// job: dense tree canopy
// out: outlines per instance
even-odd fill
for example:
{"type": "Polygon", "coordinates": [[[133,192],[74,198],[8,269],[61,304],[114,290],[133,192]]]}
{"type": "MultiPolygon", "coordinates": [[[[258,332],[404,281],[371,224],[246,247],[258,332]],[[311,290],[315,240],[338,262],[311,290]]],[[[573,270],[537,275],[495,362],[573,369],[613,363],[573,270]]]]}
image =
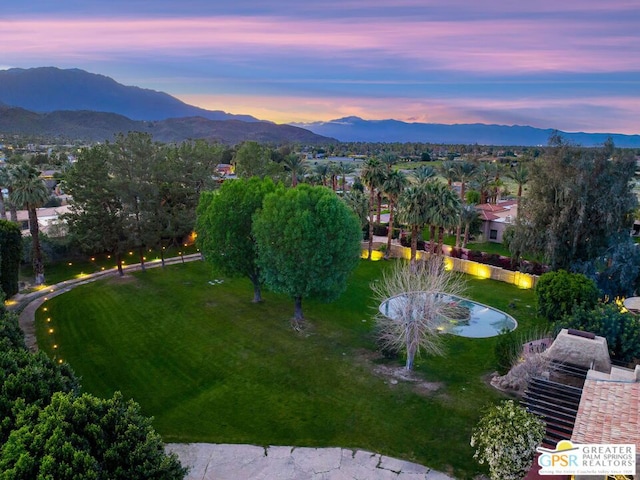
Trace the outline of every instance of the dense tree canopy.
{"type": "Polygon", "coordinates": [[[50,478],[58,480],[73,479],[130,479],[134,478],[167,479],[182,479],[185,472],[174,455],[166,455],[160,438],[151,427],[151,421],[140,414],[140,408],[133,400],[125,401],[119,393],[109,400],[102,400],[89,395],[78,396],[79,382],[67,364],[53,361],[42,352],[33,354],[27,350],[15,315],[0,307],[0,478],[26,480],[50,478]]]}
{"type": "Polygon", "coordinates": [[[149,134],[131,133],[117,138],[114,144],[97,145],[83,151],[75,164],[66,175],[67,190],[73,197],[72,212],[68,217],[70,235],[88,252],[108,251],[115,255],[121,272],[121,256],[126,250],[138,249],[141,263],[144,263],[143,249],[180,242],[193,229],[195,222],[195,212],[200,192],[215,187],[215,168],[224,153],[220,145],[210,145],[203,142],[186,143],[176,147],[161,146],[153,143],[149,134]]]}
{"type": "Polygon", "coordinates": [[[634,314],[621,312],[617,304],[600,304],[593,308],[586,308],[582,306],[575,308],[571,315],[566,316],[557,323],[558,329],[565,328],[587,331],[606,338],[611,359],[628,364],[634,361],[640,362],[640,319],[634,314]]]}
{"type": "Polygon", "coordinates": [[[530,172],[529,193],[522,201],[522,208],[519,212],[514,238],[509,246],[513,253],[531,252],[543,255],[552,269],[571,269],[576,262],[590,261],[598,257],[611,246],[611,238],[629,232],[633,221],[632,214],[637,203],[636,197],[632,191],[632,180],[637,165],[631,153],[614,149],[610,142],[597,149],[580,148],[566,144],[556,137],[545,155],[532,164],[530,172]]]}
{"type": "Polygon", "coordinates": [[[556,321],[567,315],[571,315],[574,309],[581,306],[591,309],[597,304],[600,293],[594,281],[582,274],[568,272],[563,270],[545,273],[538,280],[535,291],[537,302],[538,313],[550,321],[556,321]]]}
{"type": "Polygon", "coordinates": [[[258,263],[266,285],[275,291],[289,294],[295,301],[295,322],[303,320],[302,299],[312,297],[326,302],[336,298],[345,290],[347,278],[359,261],[361,234],[359,221],[349,208],[340,200],[334,192],[326,188],[299,185],[295,188],[276,192],[266,196],[261,211],[254,220],[253,232],[258,246],[258,263]]]}
{"type": "Polygon", "coordinates": [[[22,246],[22,238],[20,229],[15,223],[0,219],[0,288],[8,298],[19,292],[18,291],[19,265],[21,256],[22,246]]]}
{"type": "Polygon", "coordinates": [[[261,179],[255,177],[248,179],[241,179],[225,182],[219,190],[203,192],[199,203],[196,228],[197,234],[197,243],[205,258],[215,269],[227,275],[240,275],[248,277],[254,285],[254,302],[261,302],[261,287],[260,270],[256,262],[257,252],[254,238],[252,232],[253,216],[261,208],[265,196],[275,191],[276,187],[270,178],[261,179]]]}
{"type": "Polygon", "coordinates": [[[6,478],[30,480],[37,478],[53,478],[57,480],[92,479],[129,480],[135,478],[166,480],[182,479],[186,472],[174,455],[166,455],[159,435],[153,430],[150,420],[140,413],[140,406],[132,400],[125,400],[117,391],[112,398],[104,400],[88,394],[77,396],[73,394],[55,393],[50,404],[42,409],[27,408],[21,412],[19,421],[20,427],[12,432],[0,453],[0,473],[6,478]]]}

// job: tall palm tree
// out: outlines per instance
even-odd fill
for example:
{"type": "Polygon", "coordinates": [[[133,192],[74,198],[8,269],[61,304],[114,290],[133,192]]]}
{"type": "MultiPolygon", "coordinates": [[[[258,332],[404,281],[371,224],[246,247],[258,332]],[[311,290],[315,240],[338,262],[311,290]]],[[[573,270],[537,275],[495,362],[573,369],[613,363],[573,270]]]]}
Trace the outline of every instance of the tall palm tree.
{"type": "Polygon", "coordinates": [[[398,217],[402,223],[408,224],[411,229],[411,247],[410,262],[415,271],[418,234],[421,228],[429,222],[431,213],[429,203],[429,196],[427,184],[415,184],[409,186],[403,190],[398,199],[398,217]]]}
{"type": "Polygon", "coordinates": [[[391,171],[393,166],[397,163],[398,159],[397,155],[393,153],[383,153],[379,158],[381,162],[385,165],[387,172],[391,171]]]}
{"type": "Polygon", "coordinates": [[[337,189],[338,183],[339,167],[337,163],[333,161],[330,161],[328,165],[328,174],[330,178],[332,190],[335,192],[337,189]]]}
{"type": "Polygon", "coordinates": [[[459,162],[449,161],[443,161],[438,170],[439,170],[440,175],[444,177],[448,185],[451,189],[453,181],[457,181],[459,176],[456,166],[459,162]]]}
{"type": "Polygon", "coordinates": [[[338,170],[341,177],[341,189],[344,195],[346,192],[346,176],[354,172],[355,168],[352,163],[339,162],[338,170]]]}
{"type": "Polygon", "coordinates": [[[435,169],[429,166],[424,166],[424,165],[417,168],[413,171],[413,179],[415,183],[420,184],[424,184],[431,181],[435,178],[436,174],[437,173],[435,169]]]}
{"type": "Polygon", "coordinates": [[[462,207],[462,203],[457,193],[447,186],[440,183],[434,183],[432,195],[435,203],[434,207],[437,213],[434,217],[437,221],[436,226],[438,230],[438,237],[437,247],[432,237],[432,252],[441,255],[445,229],[451,229],[459,223],[460,213],[462,207]]]}
{"type": "Polygon", "coordinates": [[[517,197],[517,201],[518,213],[520,210],[521,201],[522,195],[523,187],[529,180],[529,171],[525,165],[521,163],[517,163],[519,164],[511,170],[507,175],[511,179],[516,182],[518,186],[517,197]]]}
{"type": "Polygon", "coordinates": [[[474,176],[477,168],[475,164],[470,162],[456,162],[455,167],[457,175],[458,180],[461,182],[460,197],[463,202],[465,202],[466,185],[474,176]]]}
{"type": "Polygon", "coordinates": [[[315,165],[315,172],[319,177],[323,186],[327,186],[327,178],[329,175],[329,167],[327,163],[322,163],[315,165]]]}
{"type": "Polygon", "coordinates": [[[385,169],[382,163],[376,159],[370,159],[366,161],[361,173],[361,177],[363,182],[369,191],[369,234],[368,259],[371,259],[372,255],[373,235],[373,228],[374,204],[377,188],[378,190],[384,181],[385,175],[385,169]]]}
{"type": "Polygon", "coordinates": [[[496,165],[488,162],[483,162],[477,169],[474,178],[474,185],[480,194],[480,204],[488,203],[491,198],[491,192],[495,185],[496,179],[499,178],[498,170],[496,165]]]}
{"type": "Polygon", "coordinates": [[[28,212],[30,233],[32,238],[32,261],[36,285],[40,285],[44,283],[44,265],[39,235],[39,228],[37,216],[37,208],[42,206],[46,202],[50,196],[50,192],[44,183],[39,177],[39,172],[28,164],[21,164],[12,169],[11,181],[12,187],[11,200],[15,205],[25,207],[28,212]]]}
{"type": "Polygon", "coordinates": [[[389,217],[387,243],[387,247],[385,253],[385,258],[389,258],[391,247],[394,223],[394,213],[396,208],[396,204],[399,196],[408,184],[408,178],[404,173],[398,170],[388,172],[382,186],[382,190],[389,200],[389,217]]]}
{"type": "Polygon", "coordinates": [[[468,205],[463,205],[460,215],[460,219],[457,233],[456,238],[456,247],[460,246],[460,235],[461,225],[464,224],[465,225],[464,234],[462,242],[462,248],[466,248],[469,240],[469,234],[471,223],[478,218],[478,212],[476,209],[475,205],[472,204],[468,205]]]}
{"type": "Polygon", "coordinates": [[[298,175],[302,173],[306,170],[306,159],[301,155],[292,153],[286,157],[283,161],[284,166],[291,172],[291,179],[292,187],[296,187],[298,182],[298,175]]]}

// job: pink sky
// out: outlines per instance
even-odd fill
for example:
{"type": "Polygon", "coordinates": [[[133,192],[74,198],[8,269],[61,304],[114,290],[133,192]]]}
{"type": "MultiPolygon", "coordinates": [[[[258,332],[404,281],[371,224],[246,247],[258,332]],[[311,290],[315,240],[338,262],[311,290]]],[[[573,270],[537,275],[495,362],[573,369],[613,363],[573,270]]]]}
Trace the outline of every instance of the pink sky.
{"type": "Polygon", "coordinates": [[[8,7],[0,34],[1,67],[58,66],[62,68],[76,67],[110,76],[122,83],[161,90],[202,107],[248,114],[278,122],[326,120],[355,114],[370,119],[391,118],[442,123],[516,123],[564,130],[639,133],[640,52],[639,15],[635,1],[596,2],[592,0],[559,2],[541,1],[526,7],[517,2],[495,1],[481,8],[477,2],[457,0],[451,2],[406,0],[387,4],[353,0],[326,3],[323,9],[286,0],[265,4],[244,0],[223,7],[196,0],[184,3],[159,1],[149,13],[138,1],[88,2],[93,5],[66,11],[74,2],[62,0],[52,12],[45,1],[39,0],[30,5],[8,7]]]}

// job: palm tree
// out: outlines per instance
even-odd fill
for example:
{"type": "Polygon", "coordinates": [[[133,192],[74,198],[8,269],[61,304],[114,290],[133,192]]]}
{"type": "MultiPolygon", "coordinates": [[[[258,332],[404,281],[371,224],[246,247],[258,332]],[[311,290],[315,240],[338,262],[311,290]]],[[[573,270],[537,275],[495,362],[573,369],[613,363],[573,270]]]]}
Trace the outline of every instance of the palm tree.
{"type": "Polygon", "coordinates": [[[466,184],[474,177],[476,170],[476,165],[472,163],[468,162],[457,162],[455,165],[456,172],[458,180],[461,182],[460,197],[463,202],[467,201],[465,198],[465,194],[466,184]]]}
{"type": "Polygon", "coordinates": [[[328,173],[330,177],[332,190],[335,192],[337,189],[338,182],[337,181],[339,173],[339,167],[335,162],[331,161],[330,161],[328,165],[328,173]]]}
{"type": "Polygon", "coordinates": [[[339,165],[338,170],[341,177],[341,189],[344,195],[346,192],[346,176],[354,172],[356,168],[350,163],[340,162],[339,165]]]}
{"type": "Polygon", "coordinates": [[[424,184],[434,179],[436,175],[435,169],[429,166],[420,166],[413,171],[413,177],[414,181],[418,184],[424,184]]]}
{"type": "MultiPolygon", "coordinates": [[[[466,248],[469,240],[469,232],[471,223],[478,218],[478,212],[476,209],[475,205],[464,205],[461,211],[460,218],[460,225],[463,224],[465,225],[464,235],[462,243],[462,248],[466,248]]],[[[460,245],[459,244],[459,238],[456,239],[456,246],[460,245]]],[[[457,237],[460,236],[458,231],[457,237]]]]}
{"type": "Polygon", "coordinates": [[[398,159],[397,155],[393,153],[385,153],[380,156],[380,160],[386,167],[387,172],[391,171],[393,166],[397,163],[398,159]]]}
{"type": "Polygon", "coordinates": [[[443,161],[438,170],[441,176],[442,175],[447,182],[448,185],[451,189],[453,181],[457,181],[459,176],[456,166],[458,162],[450,161],[443,161]]]}
{"type": "Polygon", "coordinates": [[[429,207],[428,188],[426,184],[415,184],[405,188],[398,198],[398,217],[402,223],[408,224],[411,228],[411,251],[410,260],[412,267],[415,271],[418,234],[420,229],[429,222],[431,212],[429,207]]]}
{"type": "Polygon", "coordinates": [[[382,163],[376,159],[370,159],[366,161],[361,173],[362,180],[369,190],[369,234],[368,259],[371,259],[372,255],[373,235],[373,219],[374,203],[377,189],[381,186],[384,181],[385,175],[385,169],[382,163]]]}
{"type": "Polygon", "coordinates": [[[499,178],[497,166],[492,163],[484,162],[477,169],[474,179],[474,185],[480,194],[480,205],[489,202],[491,195],[491,190],[495,185],[496,179],[499,178]]]}
{"type": "Polygon", "coordinates": [[[302,173],[306,170],[306,159],[301,155],[292,153],[286,157],[283,161],[284,166],[291,172],[291,177],[292,187],[296,187],[298,182],[298,175],[302,173]]]}
{"type": "Polygon", "coordinates": [[[394,222],[394,217],[395,205],[399,196],[408,184],[408,178],[404,173],[398,170],[388,172],[382,186],[382,190],[389,199],[389,219],[388,228],[387,247],[385,253],[385,258],[389,258],[391,247],[394,222]]]}
{"type": "Polygon", "coordinates": [[[452,189],[445,185],[440,183],[433,183],[432,192],[432,196],[434,203],[435,214],[433,218],[438,230],[438,237],[437,248],[433,237],[431,238],[432,252],[439,255],[442,253],[442,248],[445,229],[451,229],[459,223],[460,213],[462,206],[459,196],[452,189]]]}
{"type": "Polygon", "coordinates": [[[315,165],[315,172],[319,177],[323,186],[327,186],[327,178],[329,175],[329,167],[327,163],[322,163],[315,165]]]}
{"type": "Polygon", "coordinates": [[[25,207],[28,212],[30,233],[32,238],[32,261],[34,272],[36,285],[40,285],[44,283],[44,266],[39,235],[39,228],[37,216],[37,208],[41,207],[50,197],[50,192],[44,183],[39,177],[39,172],[28,164],[21,164],[12,169],[11,182],[12,185],[11,200],[15,205],[25,207]]]}
{"type": "Polygon", "coordinates": [[[529,180],[529,171],[525,165],[519,162],[518,165],[510,171],[507,175],[509,178],[516,182],[518,186],[517,197],[517,201],[518,213],[520,210],[521,201],[522,195],[523,187],[529,180]]]}

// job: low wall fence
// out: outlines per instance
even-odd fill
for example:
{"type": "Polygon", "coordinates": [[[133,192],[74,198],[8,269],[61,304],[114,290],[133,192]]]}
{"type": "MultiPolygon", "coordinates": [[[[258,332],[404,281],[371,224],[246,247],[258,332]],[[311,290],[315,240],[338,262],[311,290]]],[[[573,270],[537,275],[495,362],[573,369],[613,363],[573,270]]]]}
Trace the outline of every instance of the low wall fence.
{"type": "MultiPolygon", "coordinates": [[[[517,271],[513,271],[494,266],[460,258],[444,255],[445,267],[450,270],[475,276],[475,277],[495,280],[515,285],[521,288],[529,289],[535,287],[539,276],[517,271]]],[[[395,244],[391,246],[390,258],[399,258],[410,259],[411,251],[410,247],[405,247],[395,244]]],[[[381,260],[384,256],[384,252],[377,249],[384,243],[374,241],[372,255],[372,260],[381,260]]],[[[428,258],[432,254],[422,250],[418,250],[415,257],[419,260],[428,258]]],[[[368,242],[363,242],[362,258],[367,258],[368,254],[368,242]]]]}

